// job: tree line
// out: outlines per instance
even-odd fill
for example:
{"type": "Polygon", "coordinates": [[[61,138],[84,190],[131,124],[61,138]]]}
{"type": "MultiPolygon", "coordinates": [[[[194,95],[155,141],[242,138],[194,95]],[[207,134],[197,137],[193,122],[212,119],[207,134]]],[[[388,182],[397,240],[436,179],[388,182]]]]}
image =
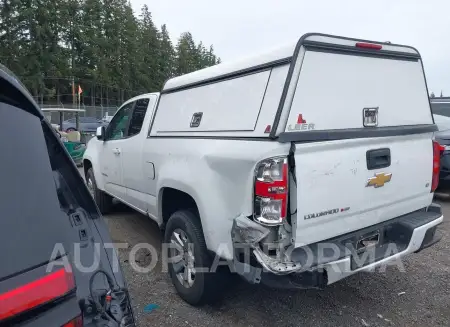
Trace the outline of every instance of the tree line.
{"type": "Polygon", "coordinates": [[[148,7],[144,4],[138,16],[134,14],[130,4],[127,0],[0,0],[0,62],[14,72],[22,81],[39,103],[50,103],[59,104],[75,102],[74,92],[82,91],[80,99],[84,105],[117,105],[130,97],[140,93],[158,91],[168,78],[180,75],[217,64],[221,60],[215,55],[213,46],[205,47],[202,42],[196,43],[189,32],[181,34],[176,45],[173,46],[166,24],[159,28],[155,25],[148,7]]]}

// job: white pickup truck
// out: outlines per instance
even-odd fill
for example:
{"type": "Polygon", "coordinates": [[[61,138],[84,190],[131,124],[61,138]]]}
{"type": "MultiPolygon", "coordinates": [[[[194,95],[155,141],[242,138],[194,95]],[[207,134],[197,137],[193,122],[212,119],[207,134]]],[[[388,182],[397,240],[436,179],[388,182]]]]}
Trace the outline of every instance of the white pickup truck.
{"type": "Polygon", "coordinates": [[[437,227],[443,220],[440,206],[431,203],[438,182],[440,150],[432,135],[436,129],[431,112],[421,55],[412,47],[319,34],[306,34],[297,42],[254,57],[219,65],[171,79],[166,82],[161,92],[141,95],[125,102],[106,129],[101,127],[88,145],[84,158],[85,177],[101,212],[109,212],[113,197],[155,220],[165,231],[165,243],[171,244],[169,273],[181,298],[194,305],[212,300],[223,286],[221,268],[214,273],[219,258],[251,283],[261,283],[276,287],[321,288],[357,272],[370,270],[432,245],[440,239],[437,227]]]}

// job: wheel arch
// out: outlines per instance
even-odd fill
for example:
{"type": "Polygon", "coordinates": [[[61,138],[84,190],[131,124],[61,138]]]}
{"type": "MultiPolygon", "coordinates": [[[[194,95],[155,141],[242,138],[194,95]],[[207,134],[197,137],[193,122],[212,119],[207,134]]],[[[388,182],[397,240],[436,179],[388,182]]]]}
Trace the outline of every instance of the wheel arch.
{"type": "Polygon", "coordinates": [[[93,167],[92,164],[92,162],[88,159],[84,158],[82,162],[83,164],[83,166],[84,176],[87,177],[88,170],[93,167]]]}
{"type": "Polygon", "coordinates": [[[97,186],[100,190],[104,190],[104,182],[102,174],[101,174],[99,165],[95,159],[95,157],[93,157],[88,153],[86,153],[89,149],[88,147],[88,149],[85,153],[82,160],[83,166],[84,177],[86,178],[87,177],[87,173],[90,168],[92,167],[94,176],[97,186]]]}
{"type": "Polygon", "coordinates": [[[175,212],[181,210],[194,210],[198,217],[201,223],[202,222],[200,210],[198,203],[196,200],[194,195],[186,188],[182,186],[178,185],[177,186],[168,184],[164,186],[159,189],[158,196],[158,211],[162,228],[164,228],[171,215],[175,212]]]}
{"type": "Polygon", "coordinates": [[[167,222],[170,217],[170,215],[179,210],[191,209],[195,210],[204,234],[206,244],[208,248],[210,248],[211,240],[210,241],[211,230],[208,221],[205,216],[204,207],[199,196],[193,188],[187,184],[180,182],[182,181],[167,179],[162,183],[158,189],[158,222],[161,228],[164,229],[167,222]]]}

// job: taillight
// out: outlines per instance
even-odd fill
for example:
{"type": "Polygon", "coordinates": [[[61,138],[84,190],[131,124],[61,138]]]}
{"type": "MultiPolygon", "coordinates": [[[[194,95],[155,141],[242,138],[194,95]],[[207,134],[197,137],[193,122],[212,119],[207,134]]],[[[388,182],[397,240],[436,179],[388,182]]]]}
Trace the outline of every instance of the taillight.
{"type": "Polygon", "coordinates": [[[439,181],[440,166],[440,162],[441,154],[443,150],[443,148],[438,142],[434,141],[433,142],[433,164],[432,181],[431,192],[433,192],[437,189],[439,181]]]}
{"type": "Polygon", "coordinates": [[[355,44],[356,47],[361,48],[375,50],[380,50],[382,49],[382,45],[369,43],[361,42],[359,42],[355,44]]]}
{"type": "Polygon", "coordinates": [[[254,195],[254,219],[262,224],[269,225],[277,225],[282,224],[287,214],[288,184],[288,170],[287,157],[275,157],[266,159],[258,163],[255,170],[254,195]]]}
{"type": "Polygon", "coordinates": [[[83,325],[83,321],[81,316],[75,318],[69,322],[63,325],[62,327],[82,327],[83,325]]]}
{"type": "Polygon", "coordinates": [[[0,294],[0,322],[5,319],[10,318],[18,314],[29,310],[49,302],[67,294],[75,288],[75,282],[72,272],[69,272],[62,268],[30,283],[20,286],[5,293],[0,294]]]}

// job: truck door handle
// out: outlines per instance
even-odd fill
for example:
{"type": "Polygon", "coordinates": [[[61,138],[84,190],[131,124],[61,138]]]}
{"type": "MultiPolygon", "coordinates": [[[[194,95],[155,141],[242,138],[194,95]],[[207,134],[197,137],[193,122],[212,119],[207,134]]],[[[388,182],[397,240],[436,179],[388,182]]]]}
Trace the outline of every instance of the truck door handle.
{"type": "Polygon", "coordinates": [[[385,149],[380,149],[370,150],[366,152],[367,170],[371,170],[389,167],[391,164],[391,158],[390,149],[388,148],[383,148],[385,149]]]}
{"type": "Polygon", "coordinates": [[[120,148],[115,148],[112,150],[114,154],[119,155],[120,155],[121,152],[120,148]]]}

